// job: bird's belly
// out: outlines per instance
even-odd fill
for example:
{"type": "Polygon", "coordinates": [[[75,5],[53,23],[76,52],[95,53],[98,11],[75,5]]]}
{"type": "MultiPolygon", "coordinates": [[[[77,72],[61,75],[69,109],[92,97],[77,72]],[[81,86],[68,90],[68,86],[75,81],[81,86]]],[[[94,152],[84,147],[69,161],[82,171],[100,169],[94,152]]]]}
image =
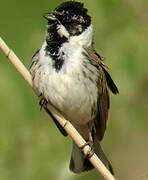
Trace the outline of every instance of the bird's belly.
{"type": "Polygon", "coordinates": [[[80,79],[79,75],[75,75],[75,77],[64,74],[53,73],[49,75],[49,73],[38,76],[38,79],[34,78],[34,84],[38,91],[50,102],[58,109],[65,114],[72,123],[77,124],[85,124],[92,120],[96,114],[98,90],[95,83],[94,83],[88,79],[84,78],[80,79]]]}

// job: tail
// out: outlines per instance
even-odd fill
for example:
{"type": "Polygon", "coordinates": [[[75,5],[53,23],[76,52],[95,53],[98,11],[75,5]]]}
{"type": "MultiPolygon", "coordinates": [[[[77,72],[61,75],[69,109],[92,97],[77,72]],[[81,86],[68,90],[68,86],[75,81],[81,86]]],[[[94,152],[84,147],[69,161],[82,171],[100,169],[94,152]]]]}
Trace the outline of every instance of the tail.
{"type": "MultiPolygon", "coordinates": [[[[74,172],[75,173],[80,173],[86,171],[88,171],[94,168],[87,158],[85,156],[80,149],[81,148],[78,148],[76,144],[73,141],[73,146],[71,158],[70,163],[70,170],[74,172]]],[[[95,138],[94,140],[93,149],[96,154],[107,168],[114,176],[114,172],[111,164],[108,160],[104,153],[98,140],[95,138]]]]}

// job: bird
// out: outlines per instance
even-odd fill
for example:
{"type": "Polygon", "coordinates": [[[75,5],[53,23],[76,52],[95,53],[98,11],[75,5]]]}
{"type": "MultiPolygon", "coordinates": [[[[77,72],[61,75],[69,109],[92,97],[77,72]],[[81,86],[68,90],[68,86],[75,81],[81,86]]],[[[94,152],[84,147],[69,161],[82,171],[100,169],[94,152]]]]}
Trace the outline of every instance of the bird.
{"type": "MultiPolygon", "coordinates": [[[[48,21],[45,38],[41,46],[34,55],[30,67],[30,71],[34,88],[40,99],[40,105],[42,106],[49,103],[57,109],[65,118],[69,120],[76,129],[91,147],[92,149],[110,171],[113,175],[114,172],[111,164],[104,153],[101,147],[101,143],[106,129],[110,105],[109,89],[114,94],[118,94],[119,90],[112,79],[110,75],[108,67],[104,63],[104,59],[95,51],[93,38],[94,36],[93,26],[90,15],[88,15],[88,9],[84,7],[83,3],[75,1],[65,1],[55,8],[52,12],[44,14],[44,18],[48,21]]],[[[70,163],[69,167],[72,172],[79,173],[91,170],[93,167],[86,156],[83,154],[81,149],[73,142],[70,163]]],[[[46,107],[45,109],[52,117],[57,126],[63,135],[67,136],[66,132],[53,116],[51,112],[46,107]]]]}

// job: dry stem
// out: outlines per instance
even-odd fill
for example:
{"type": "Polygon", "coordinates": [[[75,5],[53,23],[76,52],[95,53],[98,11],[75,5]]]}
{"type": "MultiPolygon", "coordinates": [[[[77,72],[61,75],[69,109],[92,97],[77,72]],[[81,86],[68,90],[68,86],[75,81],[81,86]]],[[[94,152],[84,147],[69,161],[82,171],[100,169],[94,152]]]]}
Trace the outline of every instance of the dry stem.
{"type": "MultiPolygon", "coordinates": [[[[29,72],[18,58],[13,51],[9,49],[5,42],[0,37],[0,48],[2,51],[10,61],[17,70],[28,84],[29,84],[32,89],[33,89],[32,80],[31,76],[29,72]]],[[[48,104],[48,108],[53,115],[62,126],[68,134],[73,140],[77,145],[78,147],[82,147],[86,142],[85,141],[76,130],[69,121],[66,120],[52,105],[48,104]]],[[[104,179],[109,180],[115,180],[115,179],[109,171],[104,165],[101,161],[96,155],[97,154],[93,154],[89,160],[92,164],[97,170],[99,172],[100,172],[104,179]]],[[[89,145],[86,145],[82,151],[86,156],[90,148],[89,145]]]]}

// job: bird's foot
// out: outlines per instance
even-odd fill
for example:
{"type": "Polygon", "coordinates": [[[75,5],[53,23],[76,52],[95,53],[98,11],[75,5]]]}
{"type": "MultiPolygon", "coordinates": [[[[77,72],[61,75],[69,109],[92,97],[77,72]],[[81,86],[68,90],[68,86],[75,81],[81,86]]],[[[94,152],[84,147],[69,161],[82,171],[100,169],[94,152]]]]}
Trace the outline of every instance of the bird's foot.
{"type": "Polygon", "coordinates": [[[86,142],[82,147],[81,145],[81,150],[82,150],[87,146],[89,146],[89,148],[86,155],[86,158],[91,158],[92,157],[94,153],[93,146],[93,142],[91,141],[86,142]]]}
{"type": "Polygon", "coordinates": [[[42,110],[42,108],[47,106],[48,102],[45,98],[42,97],[39,103],[40,107],[41,106],[40,110],[42,110]]]}

